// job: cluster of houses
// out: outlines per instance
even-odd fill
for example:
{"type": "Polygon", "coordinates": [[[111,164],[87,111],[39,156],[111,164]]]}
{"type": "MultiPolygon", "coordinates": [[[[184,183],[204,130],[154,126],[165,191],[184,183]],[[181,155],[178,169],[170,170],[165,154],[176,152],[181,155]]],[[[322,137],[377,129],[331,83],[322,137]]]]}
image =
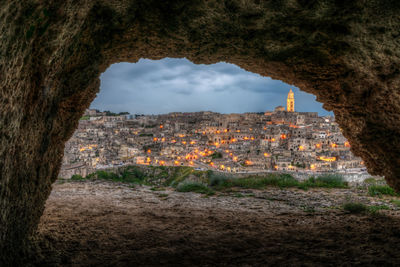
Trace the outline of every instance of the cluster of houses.
{"type": "Polygon", "coordinates": [[[68,178],[75,174],[85,176],[100,169],[123,165],[190,166],[196,168],[238,173],[242,172],[275,171],[308,171],[312,172],[329,171],[365,170],[362,160],[351,153],[349,143],[341,133],[337,124],[332,116],[319,117],[317,113],[309,112],[294,112],[294,102],[287,105],[291,108],[278,107],[273,111],[262,113],[224,114],[209,112],[182,113],[178,112],[160,115],[142,115],[116,114],[94,110],[87,110],[72,138],[66,144],[60,177],[68,178]]]}

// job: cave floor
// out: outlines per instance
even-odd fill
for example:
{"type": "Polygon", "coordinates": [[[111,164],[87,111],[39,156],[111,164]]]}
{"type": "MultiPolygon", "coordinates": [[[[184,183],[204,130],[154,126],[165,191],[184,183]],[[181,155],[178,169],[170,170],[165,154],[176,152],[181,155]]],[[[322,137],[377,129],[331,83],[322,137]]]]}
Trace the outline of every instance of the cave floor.
{"type": "Polygon", "coordinates": [[[138,186],[134,188],[124,184],[94,181],[55,183],[39,226],[40,265],[83,266],[253,266],[278,265],[400,265],[400,209],[392,205],[389,198],[369,198],[364,190],[357,189],[316,189],[310,190],[269,188],[265,190],[240,190],[208,196],[195,193],[181,193],[168,189],[153,191],[148,186],[138,186]],[[343,210],[342,204],[350,201],[364,202],[368,205],[387,205],[390,210],[382,210],[375,214],[351,214],[343,210]]]}

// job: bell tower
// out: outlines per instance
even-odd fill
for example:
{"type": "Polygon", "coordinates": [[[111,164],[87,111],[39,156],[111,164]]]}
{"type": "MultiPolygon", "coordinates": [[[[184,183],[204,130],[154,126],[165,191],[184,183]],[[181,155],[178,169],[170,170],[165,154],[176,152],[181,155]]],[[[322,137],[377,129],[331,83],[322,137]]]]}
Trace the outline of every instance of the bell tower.
{"type": "Polygon", "coordinates": [[[294,105],[295,103],[294,94],[291,88],[289,94],[288,92],[287,103],[287,111],[290,112],[294,112],[294,105]]]}

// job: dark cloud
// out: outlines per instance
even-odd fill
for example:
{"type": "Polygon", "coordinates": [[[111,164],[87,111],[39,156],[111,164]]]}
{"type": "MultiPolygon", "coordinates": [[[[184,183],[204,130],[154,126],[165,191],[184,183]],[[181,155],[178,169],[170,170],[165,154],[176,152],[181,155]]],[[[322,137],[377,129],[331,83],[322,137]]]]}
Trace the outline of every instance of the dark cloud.
{"type": "Polygon", "coordinates": [[[136,63],[120,63],[112,65],[101,77],[101,91],[90,107],[102,110],[111,110],[116,112],[127,111],[131,113],[158,114],[176,111],[196,111],[209,110],[224,113],[259,112],[267,110],[272,110],[279,105],[285,105],[286,95],[290,88],[294,89],[296,100],[296,110],[301,111],[316,111],[321,114],[329,114],[322,107],[320,103],[316,102],[314,96],[300,91],[296,88],[280,81],[248,72],[232,64],[220,63],[209,65],[200,64],[196,65],[185,59],[177,59],[167,58],[157,61],[143,59],[136,63]]]}

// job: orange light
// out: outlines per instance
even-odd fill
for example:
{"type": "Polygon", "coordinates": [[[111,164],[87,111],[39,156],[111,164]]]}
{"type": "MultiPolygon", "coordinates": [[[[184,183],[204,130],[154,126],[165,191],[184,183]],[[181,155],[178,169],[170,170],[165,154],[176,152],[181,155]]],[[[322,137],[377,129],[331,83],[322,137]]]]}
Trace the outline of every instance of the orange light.
{"type": "Polygon", "coordinates": [[[155,142],[159,139],[155,137],[156,138],[153,138],[154,143],[155,142]]]}
{"type": "Polygon", "coordinates": [[[249,138],[247,137],[242,138],[245,140],[249,140],[249,138]]]}
{"type": "Polygon", "coordinates": [[[278,169],[278,165],[275,165],[274,168],[276,171],[278,169]]]}
{"type": "Polygon", "coordinates": [[[162,166],[165,165],[165,161],[160,161],[159,164],[160,165],[162,166]]]}
{"type": "Polygon", "coordinates": [[[331,148],[337,148],[337,144],[333,143],[331,144],[331,148]]]}
{"type": "Polygon", "coordinates": [[[316,168],[317,167],[313,164],[311,164],[310,167],[311,170],[315,170],[316,168]]]}
{"type": "Polygon", "coordinates": [[[304,146],[300,145],[299,147],[299,151],[303,151],[304,150],[304,146]]]}
{"type": "Polygon", "coordinates": [[[270,155],[268,153],[264,153],[264,157],[269,157],[270,155]]]}
{"type": "Polygon", "coordinates": [[[150,154],[151,153],[151,149],[148,149],[147,152],[148,153],[150,154]]]}
{"type": "Polygon", "coordinates": [[[245,165],[249,166],[254,164],[249,160],[246,160],[245,163],[245,165]]]}
{"type": "Polygon", "coordinates": [[[319,143],[315,145],[317,149],[318,148],[321,148],[321,143],[320,145],[319,143]]]}
{"type": "Polygon", "coordinates": [[[220,165],[220,169],[223,170],[225,169],[225,166],[224,165],[220,165]]]}
{"type": "Polygon", "coordinates": [[[320,156],[319,159],[326,162],[331,162],[336,161],[336,157],[330,157],[320,156]]]}
{"type": "Polygon", "coordinates": [[[182,144],[186,145],[188,143],[186,141],[182,141],[182,144]]]}
{"type": "Polygon", "coordinates": [[[213,144],[217,147],[220,145],[218,144],[220,143],[216,142],[213,144]]]}
{"type": "Polygon", "coordinates": [[[237,155],[236,157],[235,155],[233,158],[233,162],[234,160],[236,162],[238,159],[237,155]]]}
{"type": "Polygon", "coordinates": [[[171,140],[171,143],[176,143],[176,140],[172,139],[174,140],[171,140]]]}
{"type": "Polygon", "coordinates": [[[347,141],[344,143],[345,147],[351,147],[350,143],[347,141]]]}
{"type": "Polygon", "coordinates": [[[287,138],[286,134],[281,134],[280,138],[284,140],[285,139],[287,138]]]}
{"type": "Polygon", "coordinates": [[[186,137],[184,136],[186,135],[182,134],[177,135],[181,138],[186,137]]]}
{"type": "Polygon", "coordinates": [[[151,160],[148,156],[146,160],[148,162],[150,162],[151,160]]]}
{"type": "Polygon", "coordinates": [[[255,138],[253,137],[251,137],[251,140],[255,140],[255,138]]]}
{"type": "Polygon", "coordinates": [[[224,129],[224,132],[227,133],[228,131],[228,129],[224,129]]]}
{"type": "Polygon", "coordinates": [[[242,132],[240,130],[236,130],[237,134],[238,133],[242,132]]]}
{"type": "Polygon", "coordinates": [[[232,144],[233,143],[238,141],[236,140],[238,139],[235,138],[231,139],[232,144]]]}
{"type": "Polygon", "coordinates": [[[221,133],[220,130],[217,130],[216,133],[219,134],[221,133]]]}
{"type": "Polygon", "coordinates": [[[194,165],[193,161],[190,161],[189,163],[190,165],[194,165]]]}
{"type": "Polygon", "coordinates": [[[174,161],[175,166],[176,165],[180,165],[180,162],[178,161],[174,161]]]}
{"type": "Polygon", "coordinates": [[[272,137],[271,142],[275,142],[276,140],[277,139],[273,138],[272,137]]]}
{"type": "Polygon", "coordinates": [[[160,125],[159,128],[162,129],[163,129],[163,125],[160,125]]]}
{"type": "Polygon", "coordinates": [[[190,144],[192,145],[197,143],[195,141],[191,141],[190,144]]]}
{"type": "Polygon", "coordinates": [[[210,166],[214,166],[214,163],[212,162],[209,163],[210,166]]]}
{"type": "Polygon", "coordinates": [[[206,135],[206,132],[204,130],[202,134],[205,135],[206,135]]]}

